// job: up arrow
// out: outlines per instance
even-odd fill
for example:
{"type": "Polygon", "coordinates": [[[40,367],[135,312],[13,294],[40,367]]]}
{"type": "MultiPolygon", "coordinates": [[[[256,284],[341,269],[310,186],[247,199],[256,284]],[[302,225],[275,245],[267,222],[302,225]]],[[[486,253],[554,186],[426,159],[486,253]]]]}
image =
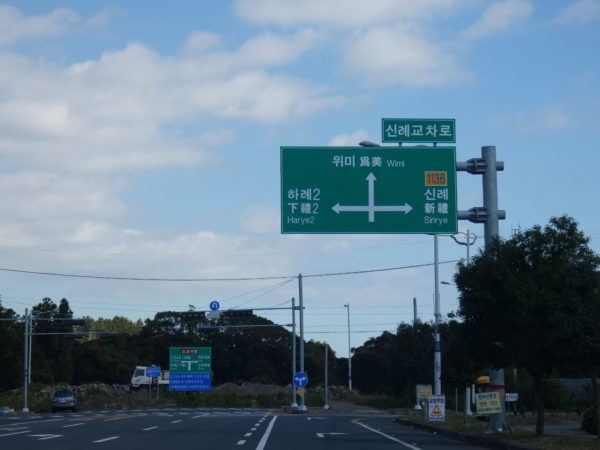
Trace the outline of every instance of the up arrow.
{"type": "Polygon", "coordinates": [[[368,182],[368,204],[369,208],[368,212],[370,217],[368,218],[369,222],[374,222],[374,185],[376,178],[373,173],[369,173],[369,175],[365,178],[368,182]]]}

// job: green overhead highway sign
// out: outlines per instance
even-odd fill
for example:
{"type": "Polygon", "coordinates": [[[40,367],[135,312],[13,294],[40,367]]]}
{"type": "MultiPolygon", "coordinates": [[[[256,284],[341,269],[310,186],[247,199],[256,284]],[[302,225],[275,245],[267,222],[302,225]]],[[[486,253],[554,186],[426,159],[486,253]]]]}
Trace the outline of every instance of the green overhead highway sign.
{"type": "Polygon", "coordinates": [[[457,232],[456,175],[455,147],[281,147],[281,233],[400,233],[449,234],[457,232]]]}
{"type": "Polygon", "coordinates": [[[455,119],[425,119],[403,118],[382,118],[382,142],[387,143],[452,143],[456,142],[455,123],[455,119]]]}

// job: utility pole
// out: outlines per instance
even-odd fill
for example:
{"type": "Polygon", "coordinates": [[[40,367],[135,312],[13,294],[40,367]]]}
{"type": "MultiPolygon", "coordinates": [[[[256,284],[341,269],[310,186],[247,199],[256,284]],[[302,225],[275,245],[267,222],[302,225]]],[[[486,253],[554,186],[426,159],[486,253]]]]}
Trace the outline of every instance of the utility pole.
{"type": "MultiPolygon", "coordinates": [[[[302,274],[298,274],[299,292],[299,307],[300,309],[299,314],[300,336],[300,371],[305,374],[304,357],[304,316],[303,295],[302,278],[302,274]]],[[[307,409],[305,402],[305,395],[301,395],[300,398],[299,411],[306,411],[307,409]]]]}
{"type": "Polygon", "coordinates": [[[326,342],[325,346],[324,367],[324,404],[323,408],[327,411],[330,407],[328,400],[328,345],[326,342]]]}
{"type": "Polygon", "coordinates": [[[348,387],[349,391],[352,391],[352,369],[351,362],[352,358],[351,341],[350,315],[350,304],[348,303],[343,306],[347,308],[347,313],[348,335],[348,387]]]}
{"type": "MultiPolygon", "coordinates": [[[[504,171],[504,163],[496,160],[496,146],[483,146],[481,150],[481,158],[473,158],[465,162],[457,162],[457,171],[466,171],[472,174],[482,174],[483,194],[483,207],[472,208],[467,211],[458,211],[458,219],[484,224],[484,234],[485,248],[489,249],[491,245],[499,236],[499,220],[505,219],[506,215],[505,211],[498,209],[497,171],[504,171]]],[[[490,374],[490,391],[499,392],[502,397],[505,390],[503,369],[491,369],[490,374]]],[[[504,402],[502,402],[502,412],[490,415],[489,429],[495,431],[504,431],[508,429],[505,418],[504,407],[504,402]]]]}
{"type": "Polygon", "coordinates": [[[417,299],[415,296],[413,299],[413,327],[416,326],[418,318],[417,311],[417,299]]]}
{"type": "Polygon", "coordinates": [[[438,239],[437,233],[434,237],[434,282],[435,286],[434,307],[434,313],[435,317],[434,326],[434,395],[438,396],[442,395],[441,382],[441,342],[439,330],[440,318],[440,304],[439,281],[439,262],[438,239]]]}
{"type": "Polygon", "coordinates": [[[23,377],[23,404],[22,413],[29,413],[30,411],[28,407],[29,369],[29,345],[30,323],[30,314],[28,309],[26,307],[24,318],[24,354],[23,377]]]}
{"type": "Polygon", "coordinates": [[[292,339],[291,343],[292,355],[292,381],[291,385],[292,389],[292,401],[291,408],[298,408],[296,389],[294,384],[293,377],[297,370],[296,363],[297,365],[296,348],[296,317],[295,312],[296,308],[295,303],[295,298],[292,298],[292,339]]]}

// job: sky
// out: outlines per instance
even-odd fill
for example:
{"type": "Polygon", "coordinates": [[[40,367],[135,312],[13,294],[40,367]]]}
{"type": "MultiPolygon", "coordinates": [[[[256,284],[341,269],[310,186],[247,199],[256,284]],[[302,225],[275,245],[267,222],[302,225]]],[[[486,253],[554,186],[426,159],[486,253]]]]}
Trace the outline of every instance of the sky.
{"type": "MultiPolygon", "coordinates": [[[[420,320],[433,320],[433,237],[426,235],[280,234],[280,146],[356,146],[361,139],[381,143],[381,117],[455,118],[457,160],[479,157],[483,145],[495,145],[506,170],[499,173],[499,206],[508,216],[500,224],[501,237],[565,213],[574,217],[599,252],[600,228],[595,183],[600,163],[600,57],[600,0],[331,0],[139,1],[19,1],[0,2],[0,293],[3,305],[20,312],[46,297],[68,299],[76,316],[147,318],[162,310],[208,309],[210,300],[219,300],[222,308],[288,307],[298,292],[297,279],[177,282],[110,280],[15,273],[4,269],[115,277],[156,278],[261,278],[334,273],[419,265],[424,267],[352,275],[307,277],[303,281],[306,338],[328,342],[340,357],[348,352],[346,303],[350,303],[352,347],[413,318],[412,300],[416,296],[420,320]]],[[[481,177],[458,173],[458,209],[482,206],[481,177]]],[[[440,261],[464,259],[466,250],[447,236],[439,237],[440,261]]],[[[440,287],[442,314],[457,310],[457,291],[446,283],[440,287]]],[[[479,236],[471,251],[475,255],[483,243],[483,225],[459,221],[460,232],[469,230],[479,236]]],[[[288,309],[262,313],[279,325],[292,320],[288,309]]],[[[441,264],[440,279],[451,283],[456,264],[441,264]]]]}

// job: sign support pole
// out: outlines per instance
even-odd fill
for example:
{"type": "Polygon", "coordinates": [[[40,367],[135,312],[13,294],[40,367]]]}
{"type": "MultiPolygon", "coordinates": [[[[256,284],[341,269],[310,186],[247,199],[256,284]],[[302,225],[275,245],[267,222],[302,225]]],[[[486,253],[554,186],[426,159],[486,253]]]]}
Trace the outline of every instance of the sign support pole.
{"type": "MultiPolygon", "coordinates": [[[[303,297],[302,278],[302,274],[298,274],[299,294],[299,309],[300,307],[299,315],[300,337],[300,372],[305,373],[304,358],[304,312],[303,297]]],[[[306,411],[307,409],[305,402],[305,395],[301,395],[300,398],[299,411],[306,411]]]]}
{"type": "Polygon", "coordinates": [[[296,317],[295,312],[296,308],[295,303],[295,298],[292,298],[292,338],[291,342],[292,356],[292,381],[291,385],[292,391],[292,400],[291,407],[296,408],[298,407],[296,389],[294,385],[293,377],[297,370],[296,341],[296,317]]]}

